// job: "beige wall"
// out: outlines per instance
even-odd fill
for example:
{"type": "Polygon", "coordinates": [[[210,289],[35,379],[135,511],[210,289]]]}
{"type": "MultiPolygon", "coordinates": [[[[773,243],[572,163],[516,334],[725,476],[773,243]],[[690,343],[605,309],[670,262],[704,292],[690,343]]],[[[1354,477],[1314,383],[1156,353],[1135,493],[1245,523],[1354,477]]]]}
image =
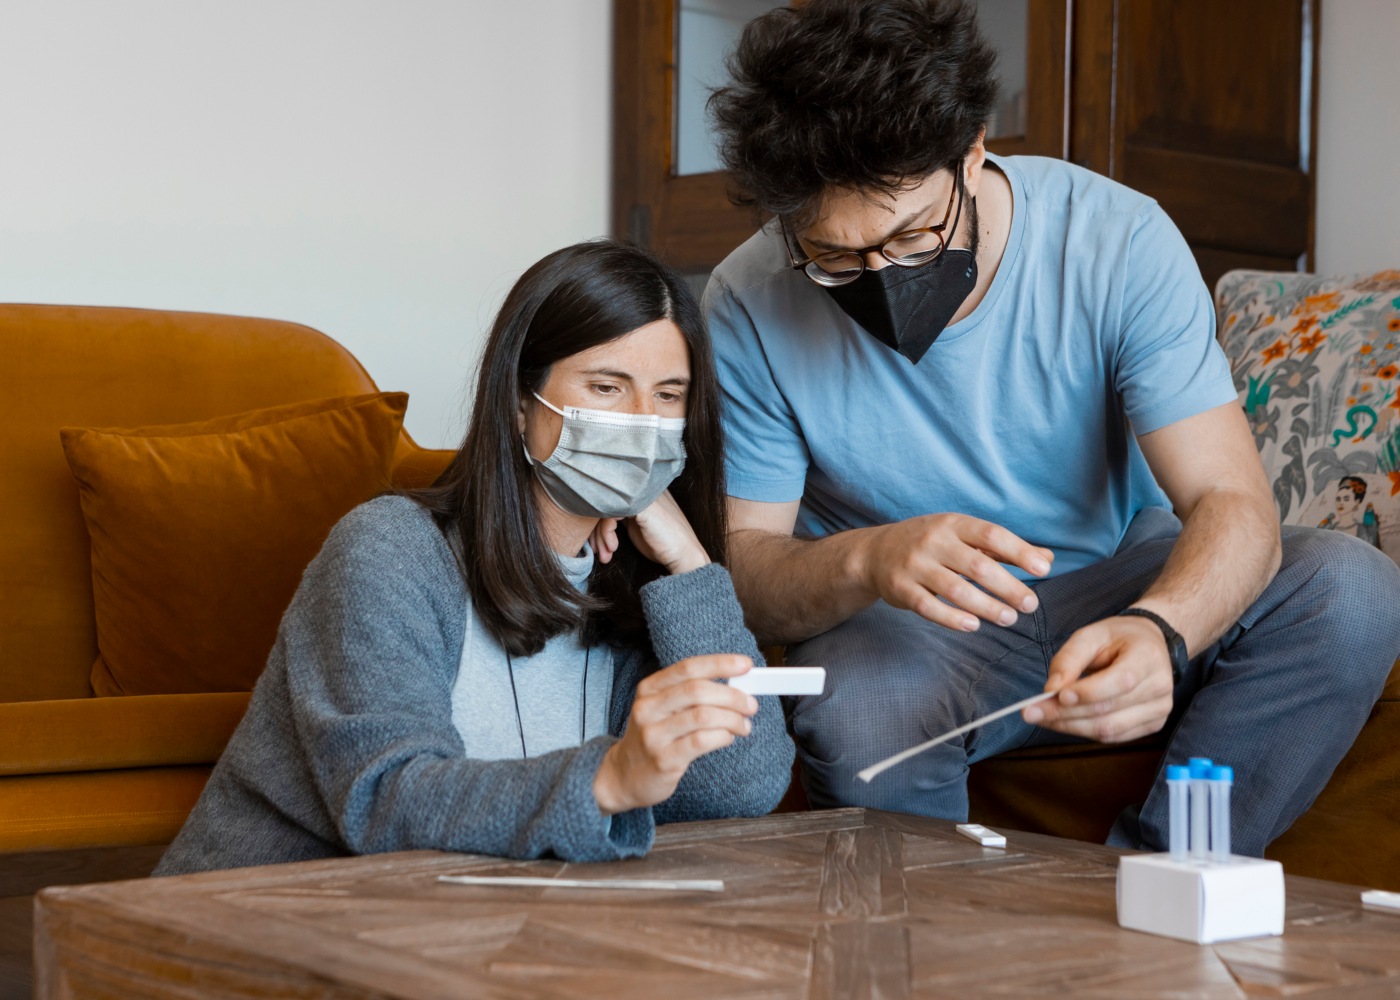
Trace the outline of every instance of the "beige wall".
{"type": "MultiPolygon", "coordinates": [[[[348,344],[383,387],[410,391],[409,430],[428,445],[456,444],[466,406],[462,390],[498,301],[522,269],[549,249],[606,231],[610,162],[610,0],[541,0],[503,4],[474,0],[247,0],[190,4],[184,0],[7,0],[0,7],[0,300],[130,305],[274,316],[315,325],[348,344]]],[[[1325,273],[1400,267],[1400,0],[1322,0],[1317,265],[1325,273]]]]}
{"type": "Polygon", "coordinates": [[[1318,136],[1316,269],[1321,273],[1348,273],[1400,267],[1400,0],[1322,0],[1318,136]]]}
{"type": "Polygon", "coordinates": [[[611,0],[119,0],[3,0],[0,4],[0,300],[175,308],[284,318],[316,326],[348,345],[384,388],[410,391],[409,430],[427,445],[456,444],[462,428],[462,386],[499,299],[524,267],[551,249],[608,229],[611,0]]]}

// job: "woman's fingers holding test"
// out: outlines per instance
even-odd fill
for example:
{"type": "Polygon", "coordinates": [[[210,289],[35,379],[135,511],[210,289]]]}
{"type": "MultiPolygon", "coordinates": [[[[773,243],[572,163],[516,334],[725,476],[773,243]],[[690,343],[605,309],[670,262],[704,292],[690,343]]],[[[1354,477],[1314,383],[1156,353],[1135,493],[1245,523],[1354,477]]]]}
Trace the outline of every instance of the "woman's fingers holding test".
{"type": "Polygon", "coordinates": [[[679,661],[644,678],[638,685],[638,695],[657,693],[666,688],[693,680],[730,678],[747,672],[754,665],[749,657],[736,654],[713,654],[692,657],[679,661]]]}

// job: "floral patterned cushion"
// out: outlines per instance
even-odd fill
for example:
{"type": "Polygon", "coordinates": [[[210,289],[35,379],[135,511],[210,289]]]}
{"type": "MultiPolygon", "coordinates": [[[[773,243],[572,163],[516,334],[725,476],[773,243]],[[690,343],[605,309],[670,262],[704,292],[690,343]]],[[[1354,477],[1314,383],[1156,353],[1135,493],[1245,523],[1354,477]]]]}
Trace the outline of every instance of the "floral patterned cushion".
{"type": "Polygon", "coordinates": [[[1400,563],[1400,269],[1361,276],[1336,277],[1236,270],[1221,277],[1216,290],[1220,338],[1284,523],[1347,531],[1378,547],[1400,563]]]}

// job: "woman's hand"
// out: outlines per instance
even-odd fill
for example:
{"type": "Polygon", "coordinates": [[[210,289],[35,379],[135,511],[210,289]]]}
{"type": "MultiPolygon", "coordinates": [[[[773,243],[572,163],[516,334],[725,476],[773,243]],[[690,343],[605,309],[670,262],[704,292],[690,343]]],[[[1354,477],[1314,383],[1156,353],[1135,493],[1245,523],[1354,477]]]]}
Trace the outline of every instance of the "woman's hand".
{"type": "Polygon", "coordinates": [[[599,520],[590,536],[590,543],[599,561],[604,564],[610,562],[619,545],[617,530],[620,523],[618,519],[607,517],[599,520]]]}
{"type": "Polygon", "coordinates": [[[621,740],[606,752],[593,783],[594,796],[603,814],[610,815],[659,803],[670,797],[691,762],[709,752],[725,747],[752,730],[750,719],[759,709],[755,697],[715,680],[744,674],[753,666],[750,658],[739,655],[708,655],[684,659],[643,679],[638,685],[627,728],[621,740]]]}
{"type": "MultiPolygon", "coordinates": [[[[651,505],[627,521],[629,536],[640,553],[646,558],[663,566],[673,575],[688,572],[710,563],[710,559],[701,545],[687,519],[670,493],[666,491],[651,505]]],[[[601,563],[608,563],[618,548],[617,531],[619,520],[605,517],[596,525],[590,541],[601,563]]]]}

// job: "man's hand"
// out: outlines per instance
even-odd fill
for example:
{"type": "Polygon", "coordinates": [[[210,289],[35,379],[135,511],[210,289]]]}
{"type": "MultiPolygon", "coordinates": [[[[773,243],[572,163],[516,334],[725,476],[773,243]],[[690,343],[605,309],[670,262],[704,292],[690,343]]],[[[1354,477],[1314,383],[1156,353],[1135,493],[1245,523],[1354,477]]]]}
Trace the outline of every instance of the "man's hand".
{"type": "Polygon", "coordinates": [[[752,730],[751,718],[759,708],[753,695],[714,681],[746,673],[753,665],[747,656],[715,654],[688,658],[646,677],[639,683],[624,736],[605,753],[594,781],[593,792],[602,813],[609,815],[659,803],[671,796],[690,763],[702,755],[729,745],[752,730]]]}
{"type": "Polygon", "coordinates": [[[865,543],[860,547],[855,570],[870,592],[895,607],[908,609],[933,622],[967,632],[979,628],[979,619],[1004,626],[1016,622],[1018,612],[1032,613],[1038,605],[1034,593],[1001,565],[1010,563],[1037,577],[1047,575],[1054,557],[1050,550],[1030,545],[1008,530],[990,522],[959,514],[925,515],[877,528],[865,529],[865,543]]]}
{"type": "Polygon", "coordinates": [[[1158,626],[1141,617],[1115,617],[1090,624],[1074,633],[1052,660],[1045,690],[1059,691],[1059,696],[1023,710],[1025,722],[1104,743],[1127,742],[1161,730],[1172,709],[1173,685],[1170,656],[1158,626]]]}

